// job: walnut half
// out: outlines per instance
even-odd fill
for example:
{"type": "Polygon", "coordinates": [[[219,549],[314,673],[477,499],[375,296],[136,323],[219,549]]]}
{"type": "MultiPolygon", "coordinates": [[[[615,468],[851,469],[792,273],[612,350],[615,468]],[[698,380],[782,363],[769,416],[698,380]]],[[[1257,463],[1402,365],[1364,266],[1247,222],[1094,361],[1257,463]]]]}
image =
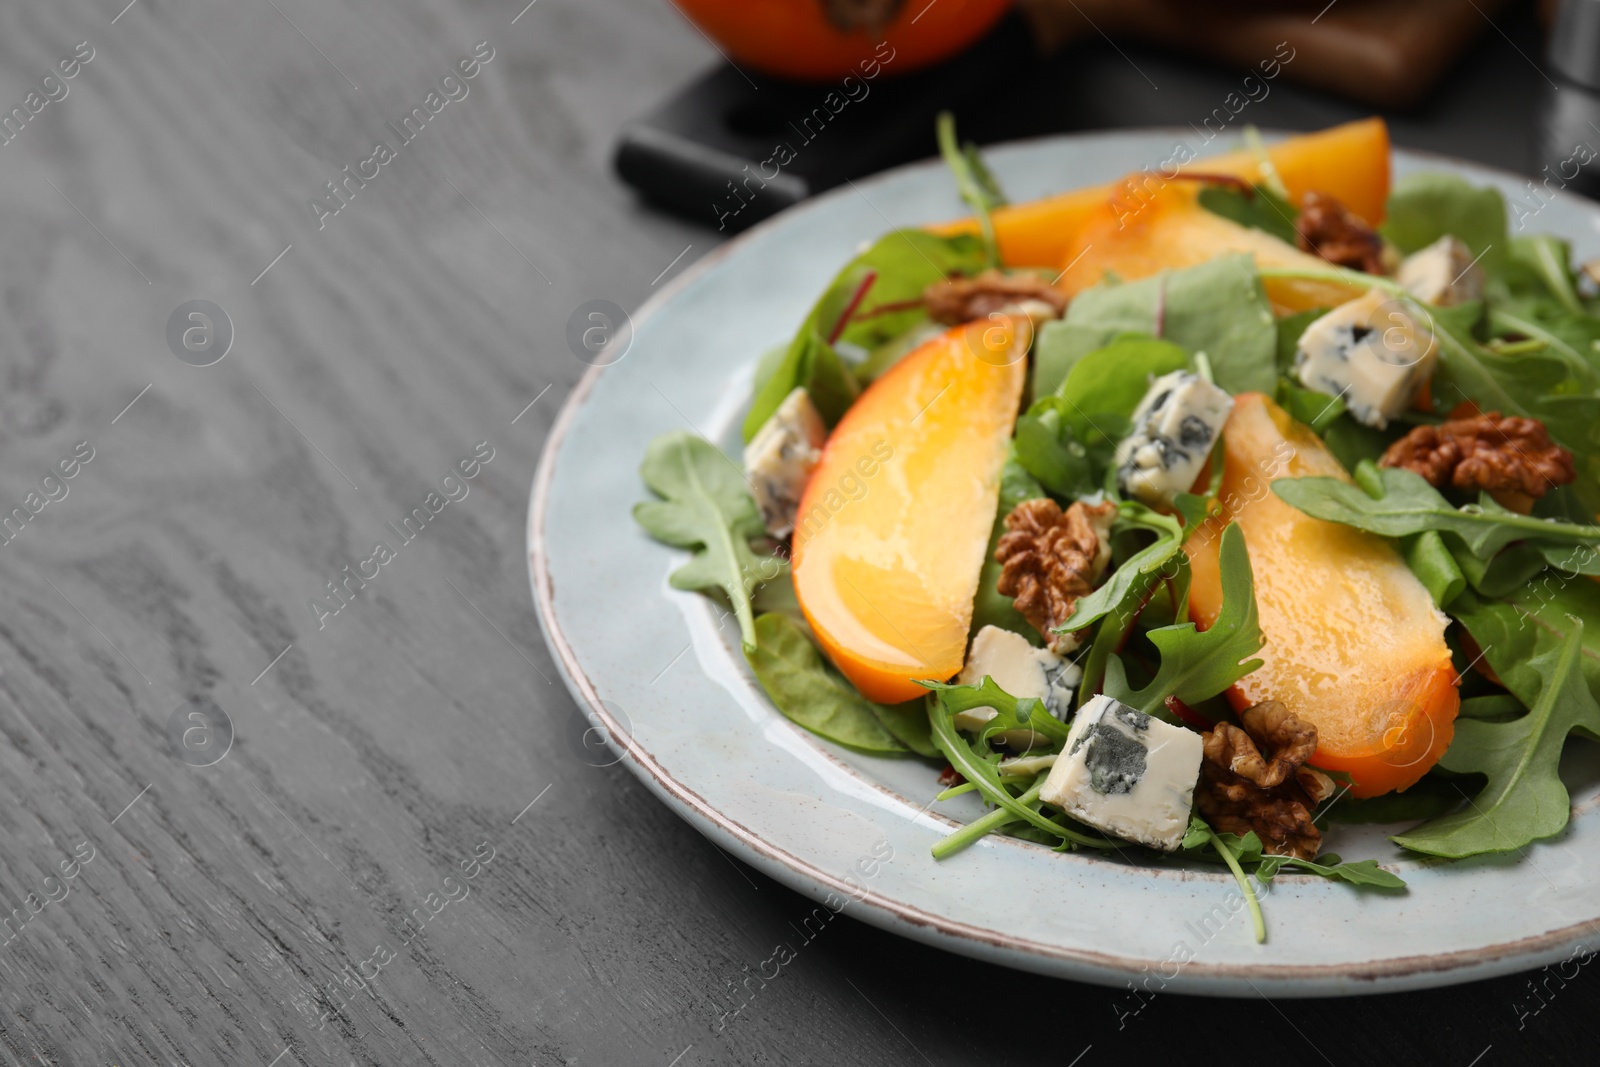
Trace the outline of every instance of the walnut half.
{"type": "Polygon", "coordinates": [[[1280,702],[1267,700],[1240,713],[1243,729],[1223,722],[1203,735],[1204,758],[1195,795],[1196,807],[1216,830],[1242,835],[1254,830],[1268,853],[1314,859],[1320,847],[1321,833],[1312,821],[1312,807],[1333,793],[1331,779],[1305,764],[1317,747],[1316,725],[1297,718],[1280,702]]]}
{"type": "Polygon", "coordinates": [[[1029,317],[1046,318],[1059,316],[1066,307],[1066,297],[1042,278],[1033,274],[1006,274],[996,270],[988,270],[973,278],[954,277],[933,283],[924,290],[924,302],[930,318],[939,323],[954,325],[985,318],[1007,307],[1030,301],[1037,301],[1048,306],[1050,314],[1029,317]]]}
{"type": "Polygon", "coordinates": [[[1374,274],[1392,273],[1385,261],[1383,241],[1367,222],[1351,212],[1335,198],[1311,190],[1304,197],[1300,214],[1296,221],[1297,243],[1300,248],[1330,263],[1374,274]]]}
{"type": "Polygon", "coordinates": [[[1034,499],[1019,503],[1005,519],[1006,532],[999,540],[994,557],[1003,567],[996,589],[1003,595],[1013,597],[1016,609],[1039,631],[1052,651],[1065,655],[1081,645],[1081,634],[1058,634],[1051,632],[1071,616],[1077,599],[1092,591],[1110,558],[1109,529],[1118,507],[1110,502],[1093,505],[1075,501],[1065,512],[1051,499],[1034,499]]]}
{"type": "Polygon", "coordinates": [[[1552,440],[1544,425],[1537,419],[1501,416],[1497,411],[1462,419],[1453,419],[1435,426],[1418,426],[1389,446],[1380,461],[1380,466],[1404,468],[1419,474],[1435,487],[1488,491],[1501,505],[1524,512],[1549,490],[1576,480],[1573,455],[1552,440]]]}

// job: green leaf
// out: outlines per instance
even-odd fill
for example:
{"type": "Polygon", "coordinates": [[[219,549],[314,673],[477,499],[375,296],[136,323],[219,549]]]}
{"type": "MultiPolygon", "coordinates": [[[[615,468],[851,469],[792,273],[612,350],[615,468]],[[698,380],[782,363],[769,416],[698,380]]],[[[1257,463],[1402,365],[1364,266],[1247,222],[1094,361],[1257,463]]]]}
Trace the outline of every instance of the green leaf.
{"type": "Polygon", "coordinates": [[[1157,581],[1180,550],[1184,539],[1183,527],[1172,517],[1164,515],[1136,502],[1122,502],[1113,531],[1114,535],[1128,528],[1155,531],[1157,539],[1123,561],[1102,585],[1076,602],[1073,613],[1056,632],[1066,633],[1085,628],[1118,609],[1142,599],[1150,587],[1152,577],[1157,581]]]}
{"type": "Polygon", "coordinates": [[[1379,231],[1404,253],[1414,252],[1449,234],[1464,242],[1475,256],[1481,255],[1480,264],[1491,274],[1499,272],[1507,251],[1506,209],[1502,195],[1493,188],[1475,186],[1456,175],[1429,172],[1407,175],[1396,182],[1388,200],[1385,223],[1379,231]]]}
{"type": "Polygon", "coordinates": [[[1305,424],[1320,435],[1348,409],[1341,396],[1330,397],[1323,393],[1305,389],[1286,378],[1280,378],[1278,383],[1277,398],[1280,405],[1297,421],[1305,424]]]}
{"type": "Polygon", "coordinates": [[[1485,496],[1478,504],[1455,508],[1419,474],[1402,468],[1375,468],[1364,464],[1357,476],[1364,470],[1382,481],[1383,495],[1374,499],[1358,486],[1328,476],[1275,480],[1271,488],[1280,498],[1306,514],[1389,537],[1403,537],[1428,531],[1446,532],[1460,538],[1480,560],[1489,558],[1515,540],[1535,541],[1566,546],[1600,544],[1600,527],[1549,521],[1508,511],[1485,496]]]}
{"type": "Polygon", "coordinates": [[[1121,337],[1105,347],[1088,354],[1074,364],[1055,394],[1061,418],[1079,441],[1090,443],[1120,440],[1135,409],[1148,391],[1152,378],[1190,367],[1189,353],[1171,342],[1135,335],[1121,337]]]}
{"type": "MultiPolygon", "coordinates": [[[[756,646],[746,651],[747,660],[773,703],[789,720],[820,736],[853,749],[874,754],[903,754],[911,747],[883,720],[882,709],[862,697],[849,682],[827,665],[800,624],[787,615],[767,614],[755,619],[756,646]]],[[[897,716],[894,724],[903,730],[907,727],[897,716]]],[[[932,755],[931,742],[925,746],[932,755]]]]}
{"type": "Polygon", "coordinates": [[[984,738],[1028,729],[1042,737],[1047,745],[1058,751],[1065,742],[1070,728],[1049,713],[1041,702],[1032,698],[1016,698],[1007,693],[987,674],[978,685],[952,685],[927,681],[920,683],[937,694],[946,712],[951,716],[977,708],[992,708],[997,715],[983,725],[984,738]]]}
{"type": "Polygon", "coordinates": [[[1357,886],[1390,889],[1402,889],[1406,887],[1405,881],[1396,874],[1382,869],[1374,859],[1323,864],[1291,856],[1272,855],[1263,858],[1256,871],[1258,877],[1265,881],[1271,880],[1282,867],[1289,867],[1341,880],[1357,886]]]}
{"type": "Polygon", "coordinates": [[[1231,184],[1207,184],[1201,191],[1198,198],[1200,206],[1212,213],[1231,220],[1243,226],[1266,232],[1293,246],[1297,243],[1298,233],[1295,224],[1299,210],[1290,202],[1261,186],[1238,187],[1231,184]]]}
{"type": "Polygon", "coordinates": [[[1318,308],[1292,314],[1276,320],[1275,326],[1277,343],[1275,362],[1281,374],[1289,374],[1293,367],[1299,342],[1307,327],[1330,309],[1318,308]]]}
{"type": "Polygon", "coordinates": [[[636,520],[653,537],[672,546],[694,550],[696,554],[668,578],[673,588],[696,591],[720,588],[732,604],[747,653],[756,643],[749,589],[764,578],[763,558],[750,549],[750,540],[765,535],[764,523],[739,466],[704,439],[682,431],[672,431],[651,441],[639,471],[645,484],[663,499],[638,503],[632,511],[636,520]]]}
{"type": "MultiPolygon", "coordinates": [[[[983,706],[995,707],[997,711],[1017,717],[1017,702],[987,678],[980,697],[977,686],[943,686],[937,683],[922,683],[935,690],[936,700],[930,703],[929,714],[934,742],[955,770],[975,785],[984,798],[1016,819],[1051,835],[1054,839],[1097,848],[1113,848],[1113,843],[1076,832],[1037,811],[1037,789],[1027,802],[1010,793],[993,763],[979,754],[955,729],[952,718],[960,711],[983,706]]],[[[1040,708],[1030,712],[1030,722],[1035,717],[1051,718],[1040,708]]],[[[994,828],[1004,824],[996,818],[994,828]]]]}
{"type": "Polygon", "coordinates": [[[937,137],[941,154],[955,181],[961,198],[971,207],[978,221],[991,266],[1000,267],[1001,261],[991,215],[994,209],[1005,205],[1007,201],[997,182],[982,160],[976,146],[970,143],[963,146],[958,144],[953,113],[946,111],[939,113],[936,123],[937,137]]]}
{"type": "Polygon", "coordinates": [[[742,428],[747,443],[795,387],[807,387],[824,420],[832,425],[860,392],[854,372],[840,356],[837,345],[870,351],[921,327],[929,322],[921,297],[927,286],[951,276],[976,274],[987,264],[983,245],[971,236],[942,237],[922,230],[896,230],[882,236],[841,270],[821,295],[779,359],[763,359],[757,373],[752,407],[742,428]]]}
{"type": "Polygon", "coordinates": [[[1344,796],[1325,810],[1327,822],[1359,824],[1409,822],[1415,823],[1450,812],[1462,804],[1462,793],[1453,782],[1427,776],[1406,790],[1367,799],[1356,799],[1344,796]]]}
{"type": "Polygon", "coordinates": [[[1540,651],[1527,665],[1540,682],[1536,692],[1511,690],[1530,707],[1527,715],[1509,722],[1457,721],[1454,738],[1439,766],[1454,773],[1485,774],[1488,784],[1465,810],[1435,819],[1392,839],[1410,850],[1451,858],[1515,850],[1563,831],[1570,817],[1570,796],[1557,771],[1567,735],[1573,731],[1600,741],[1600,711],[1581,670],[1583,623],[1579,619],[1564,639],[1541,638],[1540,651]]]}
{"type": "Polygon", "coordinates": [[[1512,237],[1509,246],[1510,257],[1514,266],[1537,279],[1547,292],[1565,311],[1577,315],[1584,315],[1584,309],[1576,288],[1574,275],[1570,267],[1570,246],[1565,240],[1549,235],[1512,237]]]}
{"type": "Polygon", "coordinates": [[[1222,534],[1219,558],[1223,605],[1215,621],[1208,629],[1200,632],[1192,622],[1152,629],[1147,636],[1160,652],[1160,665],[1152,682],[1138,692],[1130,689],[1121,660],[1113,655],[1106,666],[1105,693],[1138,710],[1172,721],[1164,700],[1171,695],[1191,706],[1217,695],[1262,665],[1262,660],[1250,658],[1264,646],[1253,589],[1253,577],[1244,536],[1236,524],[1229,524],[1222,534]]]}
{"type": "Polygon", "coordinates": [[[1412,572],[1428,590],[1436,607],[1445,608],[1466,588],[1466,578],[1438,532],[1430,530],[1406,540],[1402,547],[1405,559],[1412,572]]]}
{"type": "Polygon", "coordinates": [[[1064,404],[1059,398],[1047,397],[1035,402],[1016,422],[1013,444],[1016,461],[1046,489],[1060,497],[1075,497],[1093,492],[1097,483],[1092,470],[1089,452],[1076,436],[1070,423],[1063,413],[1064,404]]]}
{"type": "Polygon", "coordinates": [[[1102,284],[1077,294],[1063,318],[1043,325],[1037,335],[1033,387],[1035,397],[1054,393],[1078,361],[1127,333],[1155,336],[1174,343],[1191,353],[1206,352],[1218,385],[1232,393],[1251,391],[1271,392],[1276,380],[1277,329],[1252,258],[1247,254],[1223,256],[1198,265],[1123,284],[1102,284]]]}

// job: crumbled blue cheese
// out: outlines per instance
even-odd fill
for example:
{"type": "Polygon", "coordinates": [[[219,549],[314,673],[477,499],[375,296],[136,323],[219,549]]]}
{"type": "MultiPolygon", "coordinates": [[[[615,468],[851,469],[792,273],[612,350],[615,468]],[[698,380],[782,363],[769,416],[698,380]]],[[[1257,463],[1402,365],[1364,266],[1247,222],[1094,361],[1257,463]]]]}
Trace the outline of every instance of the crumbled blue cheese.
{"type": "Polygon", "coordinates": [[[1421,388],[1432,375],[1439,345],[1428,326],[1419,321],[1418,310],[1408,299],[1393,297],[1376,288],[1318,318],[1307,327],[1298,343],[1294,365],[1295,373],[1306,388],[1343,399],[1351,415],[1363,424],[1381,429],[1410,405],[1421,388]]]}
{"type": "Polygon", "coordinates": [[[1437,306],[1446,307],[1480,299],[1484,296],[1485,273],[1468,246],[1454,236],[1445,235],[1430,245],[1404,258],[1400,265],[1396,280],[1418,299],[1437,306]]]}
{"type": "MultiPolygon", "coordinates": [[[[975,636],[965,665],[958,678],[959,685],[978,685],[986,675],[1010,696],[1037,698],[1052,716],[1064,722],[1072,713],[1072,699],[1074,688],[1081,678],[1081,668],[1046,649],[1035,647],[1022,634],[987,624],[975,636]]],[[[958,729],[975,732],[997,714],[993,708],[979,707],[958,713],[953,721],[958,729]]],[[[1019,736],[1002,735],[1003,740],[1022,748],[1041,738],[1032,731],[1011,731],[1019,736]]]]}
{"type": "Polygon", "coordinates": [[[1203,756],[1201,735],[1156,719],[1103,694],[1092,698],[1077,714],[1064,749],[1053,766],[1039,796],[1083,823],[1111,835],[1166,851],[1178,849],[1188,829],[1193,798],[1203,756]]]}
{"type": "Polygon", "coordinates": [[[1133,432],[1119,444],[1115,458],[1118,484],[1123,493],[1153,506],[1170,504],[1177,493],[1188,491],[1200,473],[1232,407],[1232,396],[1199,376],[1185,371],[1176,371],[1155,380],[1133,414],[1133,432]]]}
{"type": "Polygon", "coordinates": [[[773,536],[781,539],[792,534],[800,500],[811,474],[821,459],[821,450],[826,438],[826,429],[806,390],[802,387],[791,391],[774,413],[760,428],[744,449],[744,466],[768,530],[773,536]]]}

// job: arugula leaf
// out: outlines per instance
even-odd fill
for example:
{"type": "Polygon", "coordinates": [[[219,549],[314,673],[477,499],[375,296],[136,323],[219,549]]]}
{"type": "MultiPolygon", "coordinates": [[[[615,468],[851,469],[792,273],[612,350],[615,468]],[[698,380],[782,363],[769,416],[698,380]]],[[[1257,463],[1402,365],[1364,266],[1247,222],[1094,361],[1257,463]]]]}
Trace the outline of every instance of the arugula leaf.
{"type": "Polygon", "coordinates": [[[1199,193],[1198,202],[1202,208],[1246,227],[1264,231],[1291,245],[1296,245],[1298,234],[1295,224],[1298,214],[1298,207],[1264,186],[1252,185],[1242,188],[1231,184],[1215,183],[1206,185],[1199,193]]]}
{"type": "Polygon", "coordinates": [[[1546,636],[1539,643],[1543,650],[1528,663],[1529,670],[1540,678],[1537,692],[1512,690],[1530,707],[1527,715],[1509,722],[1458,721],[1455,736],[1439,765],[1454,773],[1482,773],[1488,784],[1467,809],[1432,820],[1392,839],[1412,851],[1453,858],[1520,849],[1531,842],[1560,833],[1570,820],[1570,796],[1557,771],[1567,734],[1575,732],[1600,741],[1600,708],[1584,679],[1580,664],[1584,624],[1578,619],[1562,641],[1546,636]]]}
{"type": "Polygon", "coordinates": [[[951,171],[961,197],[973,210],[980,227],[983,243],[992,266],[999,267],[1001,262],[991,214],[994,209],[1006,205],[1007,201],[997,182],[983,161],[976,146],[970,143],[963,146],[958,144],[953,113],[944,110],[937,115],[936,126],[938,143],[942,157],[951,171]]]}
{"type": "Polygon", "coordinates": [[[1251,255],[1226,255],[1198,265],[1123,284],[1100,284],[1076,295],[1063,319],[1049,322],[1039,329],[1035,349],[1034,396],[1053,394],[1079,360],[1127,333],[1157,336],[1192,352],[1207,352],[1218,385],[1230,392],[1271,391],[1276,380],[1277,329],[1251,255]]]}
{"type": "Polygon", "coordinates": [[[1327,476],[1275,480],[1271,488],[1280,498],[1306,514],[1389,537],[1402,537],[1427,531],[1448,532],[1461,539],[1479,559],[1487,559],[1514,541],[1539,541],[1565,546],[1600,545],[1600,527],[1556,522],[1518,514],[1504,508],[1485,495],[1478,504],[1455,508],[1420,475],[1402,468],[1376,468],[1364,463],[1355,476],[1380,479],[1384,495],[1371,497],[1360,486],[1327,476]]]}
{"type": "Polygon", "coordinates": [[[1184,846],[1188,847],[1193,840],[1205,841],[1220,856],[1229,868],[1246,899],[1252,919],[1255,940],[1258,944],[1266,941],[1266,929],[1258,897],[1241,865],[1241,860],[1247,862],[1260,857],[1261,843],[1253,831],[1240,838],[1230,834],[1220,835],[1199,817],[1191,815],[1190,827],[1184,839],[1184,846]]]}
{"type": "MultiPolygon", "coordinates": [[[[1040,813],[1032,804],[1037,802],[1037,782],[1029,802],[1013,796],[1002,781],[996,766],[959,735],[953,723],[955,713],[975,707],[994,707],[1003,714],[1018,715],[1018,702],[987,679],[981,694],[975,686],[949,686],[927,682],[922,683],[935,691],[937,699],[929,704],[929,716],[934,742],[956,771],[975,785],[984,798],[1016,819],[1052,835],[1055,839],[1098,848],[1115,847],[1113,843],[1077,832],[1040,813]]],[[[1041,709],[1029,712],[1029,723],[1037,728],[1048,715],[1041,709]]],[[[997,820],[992,824],[995,829],[1004,823],[997,820]]]]}
{"type": "Polygon", "coordinates": [[[1128,685],[1125,669],[1119,657],[1111,656],[1106,664],[1105,693],[1132,707],[1170,722],[1175,720],[1164,704],[1170,695],[1191,706],[1217,695],[1262,665],[1262,660],[1250,658],[1264,645],[1253,588],[1253,576],[1243,532],[1231,522],[1222,534],[1219,558],[1223,605],[1211,627],[1201,632],[1190,622],[1153,629],[1146,635],[1162,655],[1154,680],[1137,692],[1128,685]]]}
{"type": "Polygon", "coordinates": [[[1570,266],[1570,245],[1565,241],[1550,235],[1512,237],[1509,246],[1510,257],[1514,267],[1537,279],[1544,289],[1565,311],[1577,315],[1585,313],[1570,266]]]}
{"type": "Polygon", "coordinates": [[[1291,856],[1272,855],[1263,857],[1255,872],[1263,881],[1269,881],[1285,866],[1341,880],[1357,886],[1391,889],[1404,889],[1406,882],[1396,874],[1382,869],[1374,859],[1343,862],[1334,856],[1320,858],[1331,860],[1331,863],[1320,863],[1291,856]]]}
{"type": "Polygon", "coordinates": [[[1428,172],[1408,175],[1396,181],[1387,203],[1386,220],[1379,232],[1405,253],[1415,252],[1446,235],[1453,235],[1466,244],[1475,256],[1482,255],[1480,263],[1490,275],[1500,272],[1507,250],[1507,232],[1505,204],[1501,194],[1491,187],[1477,187],[1455,175],[1428,172]]]}
{"type": "Polygon", "coordinates": [[[1275,326],[1277,347],[1275,360],[1280,373],[1286,375],[1290,373],[1293,367],[1299,342],[1307,327],[1330,309],[1318,308],[1289,315],[1276,320],[1275,326]]]}
{"type": "Polygon", "coordinates": [[[1428,590],[1435,606],[1442,609],[1452,602],[1466,587],[1467,581],[1455,559],[1437,531],[1429,530],[1406,540],[1402,546],[1403,555],[1412,572],[1428,590]]]}
{"type": "Polygon", "coordinates": [[[1029,730],[1042,737],[1049,746],[1058,751],[1067,739],[1069,727],[1049,713],[1041,702],[1033,698],[1016,698],[1007,693],[987,674],[978,685],[956,685],[926,681],[919,683],[938,694],[945,710],[952,716],[978,708],[991,708],[997,715],[985,724],[982,731],[985,738],[1018,731],[1029,730]]]}
{"type": "Polygon", "coordinates": [[[655,438],[648,447],[639,472],[646,485],[663,499],[638,503],[632,511],[636,520],[651,536],[672,546],[695,550],[690,560],[671,574],[668,581],[674,589],[697,591],[720,588],[734,608],[746,654],[757,644],[749,590],[757,582],[763,558],[751,549],[750,540],[765,535],[765,526],[739,466],[707,441],[684,431],[673,431],[655,438]]]}
{"type": "Polygon", "coordinates": [[[927,286],[954,274],[977,274],[987,262],[982,244],[971,236],[942,237],[922,230],[896,230],[882,236],[841,270],[812,308],[780,358],[763,360],[757,372],[752,407],[742,428],[747,443],[795,387],[806,386],[825,421],[832,425],[860,392],[856,375],[839,354],[839,346],[871,351],[929,322],[921,297],[927,286]]]}
{"type": "Polygon", "coordinates": [[[1483,653],[1484,660],[1507,688],[1526,704],[1526,695],[1538,692],[1542,682],[1530,665],[1546,639],[1565,639],[1581,619],[1586,625],[1581,634],[1582,669],[1593,693],[1600,699],[1600,584],[1551,572],[1542,581],[1526,584],[1502,601],[1487,600],[1465,592],[1452,606],[1451,613],[1466,629],[1483,653]]]}
{"type": "Polygon", "coordinates": [[[1086,627],[1125,605],[1141,599],[1148,590],[1152,576],[1158,580],[1167,565],[1180,551],[1184,538],[1183,528],[1176,519],[1152,510],[1139,502],[1121,502],[1113,534],[1129,528],[1155,531],[1158,539],[1121,562],[1102,585],[1076,602],[1073,613],[1055,632],[1069,633],[1086,627]]]}
{"type": "MultiPolygon", "coordinates": [[[[785,614],[764,614],[755,620],[756,645],[746,653],[750,666],[775,706],[790,720],[816,734],[850,748],[875,755],[904,755],[909,749],[930,757],[936,753],[924,729],[919,732],[907,720],[909,716],[868,702],[849,682],[827,665],[800,624],[785,614]]],[[[915,712],[925,720],[918,705],[915,712]]]]}

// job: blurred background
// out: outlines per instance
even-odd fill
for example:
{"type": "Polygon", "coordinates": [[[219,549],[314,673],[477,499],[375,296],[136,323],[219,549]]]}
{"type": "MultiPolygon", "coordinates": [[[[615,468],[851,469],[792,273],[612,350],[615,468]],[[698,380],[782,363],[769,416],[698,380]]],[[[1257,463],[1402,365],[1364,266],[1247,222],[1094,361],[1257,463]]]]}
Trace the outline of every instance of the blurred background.
{"type": "MultiPolygon", "coordinates": [[[[1377,112],[1389,118],[1397,144],[1451,154],[1533,176],[1569,157],[1576,142],[1600,137],[1600,2],[1593,0],[1302,0],[1223,0],[1202,5],[1172,0],[678,0],[676,7],[722,58],[622,129],[615,157],[616,172],[652,204],[724,230],[743,228],[836,183],[931,153],[933,116],[941,109],[955,110],[964,136],[983,143],[1063,132],[1127,126],[1173,126],[1205,135],[1204,120],[1217,108],[1218,124],[1310,129],[1377,112]],[[753,173],[763,178],[759,196],[734,215],[711,207],[753,173]]],[[[1573,188],[1595,188],[1582,173],[1573,188]]]]}

